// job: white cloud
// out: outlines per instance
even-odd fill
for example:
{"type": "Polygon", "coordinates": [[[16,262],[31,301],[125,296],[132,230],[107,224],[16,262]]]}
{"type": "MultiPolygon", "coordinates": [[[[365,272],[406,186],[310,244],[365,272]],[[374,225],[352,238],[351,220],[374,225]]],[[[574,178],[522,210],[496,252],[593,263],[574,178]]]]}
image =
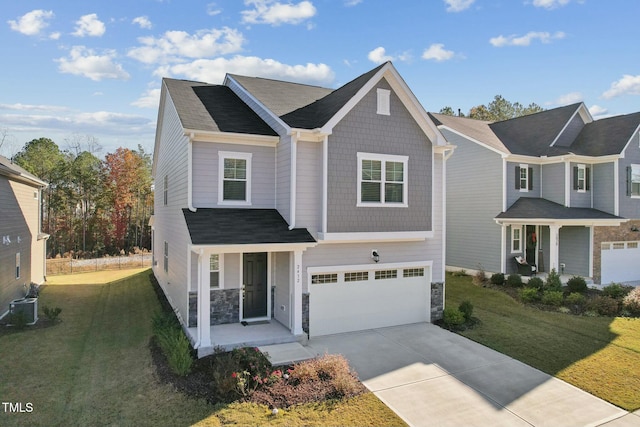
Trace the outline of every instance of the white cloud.
{"type": "Polygon", "coordinates": [[[134,18],[132,21],[133,24],[138,24],[141,28],[146,29],[150,29],[152,28],[152,24],[150,20],[149,20],[147,16],[141,16],[134,18]]]}
{"type": "Polygon", "coordinates": [[[606,108],[596,105],[594,105],[588,108],[591,115],[595,118],[601,118],[607,115],[608,115],[608,111],[606,108]]]}
{"type": "Polygon", "coordinates": [[[210,16],[214,16],[219,14],[223,11],[221,9],[217,7],[216,3],[211,3],[207,4],[207,14],[210,16]]]}
{"type": "Polygon", "coordinates": [[[363,0],[345,0],[345,6],[350,7],[356,6],[357,5],[361,3],[362,3],[363,0]]]}
{"type": "Polygon", "coordinates": [[[629,94],[636,95],[640,95],[640,75],[632,76],[634,75],[625,75],[617,81],[612,83],[610,88],[602,94],[602,98],[608,99],[619,96],[629,94]]]}
{"type": "Polygon", "coordinates": [[[368,59],[376,64],[380,64],[389,61],[393,61],[394,57],[387,55],[384,47],[381,46],[374,49],[368,53],[368,59]]]}
{"type": "Polygon", "coordinates": [[[447,60],[452,59],[455,55],[453,51],[444,49],[444,44],[436,43],[429,46],[422,54],[422,58],[428,60],[434,60],[438,62],[446,61],[447,60]]]}
{"type": "Polygon", "coordinates": [[[0,110],[25,111],[31,111],[54,112],[58,112],[67,110],[67,108],[60,106],[48,105],[38,104],[40,105],[28,104],[17,103],[15,104],[0,104],[0,110]]]}
{"type": "Polygon", "coordinates": [[[16,20],[11,20],[7,21],[11,29],[26,35],[38,35],[49,25],[48,21],[54,17],[53,11],[47,11],[39,9],[27,13],[16,20]]]}
{"type": "Polygon", "coordinates": [[[61,33],[59,32],[54,32],[49,35],[49,38],[53,40],[57,40],[61,37],[61,33]]]}
{"type": "Polygon", "coordinates": [[[528,46],[536,39],[543,43],[549,43],[554,40],[565,38],[565,32],[557,32],[553,34],[546,32],[530,32],[523,36],[518,36],[514,35],[506,36],[501,35],[497,37],[491,38],[489,42],[495,47],[512,46],[528,46]]]}
{"type": "Polygon", "coordinates": [[[570,1],[571,0],[533,0],[533,5],[536,7],[541,7],[547,9],[554,9],[563,6],[567,5],[570,1]]]}
{"type": "Polygon", "coordinates": [[[160,101],[160,96],[161,90],[156,88],[157,89],[151,89],[147,90],[143,95],[139,98],[130,104],[140,108],[148,108],[157,109],[160,101]]]}
{"type": "Polygon", "coordinates": [[[234,29],[225,27],[221,29],[201,30],[192,35],[183,31],[167,31],[161,38],[149,37],[142,37],[138,39],[142,46],[130,49],[127,56],[147,64],[176,62],[186,58],[203,58],[239,52],[245,40],[242,34],[234,29]]]}
{"type": "Polygon", "coordinates": [[[335,76],[330,67],[323,63],[318,64],[308,63],[304,65],[292,65],[284,64],[272,59],[263,59],[258,57],[238,55],[232,58],[199,59],[190,63],[178,64],[160,67],[154,72],[155,76],[182,76],[188,79],[213,83],[221,83],[227,73],[231,73],[290,81],[323,86],[327,86],[333,83],[335,76]]]}
{"type": "Polygon", "coordinates": [[[449,12],[459,12],[467,9],[473,4],[475,0],[444,0],[445,4],[447,5],[447,9],[445,9],[449,12]]]}
{"type": "Polygon", "coordinates": [[[83,76],[95,81],[99,81],[105,79],[119,79],[126,80],[131,76],[123,69],[122,65],[114,62],[116,55],[115,51],[111,50],[107,50],[101,55],[95,53],[94,50],[86,48],[85,46],[74,46],[71,50],[68,57],[58,58],[60,72],[65,73],[83,76]]]}
{"type": "Polygon", "coordinates": [[[580,102],[584,100],[582,93],[578,92],[573,92],[562,95],[553,102],[553,105],[559,105],[561,106],[568,105],[580,102]]]}
{"type": "Polygon", "coordinates": [[[99,37],[104,34],[106,30],[105,26],[103,22],[99,20],[97,14],[88,14],[81,17],[76,23],[76,30],[73,34],[74,36],[83,37],[88,36],[99,37]]]}
{"type": "Polygon", "coordinates": [[[273,0],[245,0],[245,5],[254,7],[252,9],[242,11],[242,22],[253,24],[267,24],[275,26],[282,24],[290,24],[297,25],[314,16],[317,10],[311,1],[303,1],[296,4],[288,3],[283,3],[273,0]]]}

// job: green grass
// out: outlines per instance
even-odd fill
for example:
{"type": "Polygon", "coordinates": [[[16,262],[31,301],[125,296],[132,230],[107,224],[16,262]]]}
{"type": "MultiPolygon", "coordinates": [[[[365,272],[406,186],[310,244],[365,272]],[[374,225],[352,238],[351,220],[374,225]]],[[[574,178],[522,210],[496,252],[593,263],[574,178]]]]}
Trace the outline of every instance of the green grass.
{"type": "Polygon", "coordinates": [[[335,404],[301,406],[273,417],[267,415],[267,408],[248,404],[234,404],[230,406],[212,406],[201,400],[194,400],[157,381],[148,346],[151,335],[151,317],[160,307],[149,279],[149,271],[135,270],[52,277],[40,294],[39,305],[62,308],[59,324],[46,328],[26,330],[20,333],[0,334],[0,402],[32,403],[32,413],[10,414],[0,410],[0,426],[41,425],[56,426],[79,425],[186,426],[200,423],[204,425],[283,425],[320,425],[405,425],[398,417],[371,394],[335,404]]]}
{"type": "Polygon", "coordinates": [[[446,305],[456,307],[464,300],[470,300],[474,306],[474,317],[480,318],[481,324],[460,334],[557,377],[627,410],[633,411],[640,408],[640,319],[574,316],[557,312],[543,311],[522,305],[503,292],[473,285],[471,277],[460,277],[447,274],[446,305]]]}

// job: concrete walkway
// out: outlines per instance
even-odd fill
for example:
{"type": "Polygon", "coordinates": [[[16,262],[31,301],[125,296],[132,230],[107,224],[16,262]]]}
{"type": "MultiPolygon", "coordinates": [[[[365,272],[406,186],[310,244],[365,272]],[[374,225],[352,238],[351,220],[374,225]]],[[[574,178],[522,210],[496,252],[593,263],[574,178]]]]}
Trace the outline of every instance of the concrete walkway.
{"type": "Polygon", "coordinates": [[[606,425],[610,427],[640,426],[640,413],[631,414],[575,387],[491,349],[430,324],[410,325],[313,338],[308,343],[307,350],[314,354],[337,353],[344,355],[369,389],[411,426],[595,426],[606,425]]]}

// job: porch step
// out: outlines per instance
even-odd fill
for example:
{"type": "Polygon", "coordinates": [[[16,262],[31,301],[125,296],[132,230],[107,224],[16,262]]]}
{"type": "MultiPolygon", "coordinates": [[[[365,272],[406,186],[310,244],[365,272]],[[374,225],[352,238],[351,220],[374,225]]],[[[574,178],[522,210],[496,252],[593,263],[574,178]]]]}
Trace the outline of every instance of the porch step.
{"type": "Polygon", "coordinates": [[[306,347],[297,342],[292,342],[290,343],[276,344],[272,345],[260,346],[258,348],[262,353],[266,353],[268,358],[273,366],[289,365],[289,364],[314,358],[317,356],[306,347]]]}

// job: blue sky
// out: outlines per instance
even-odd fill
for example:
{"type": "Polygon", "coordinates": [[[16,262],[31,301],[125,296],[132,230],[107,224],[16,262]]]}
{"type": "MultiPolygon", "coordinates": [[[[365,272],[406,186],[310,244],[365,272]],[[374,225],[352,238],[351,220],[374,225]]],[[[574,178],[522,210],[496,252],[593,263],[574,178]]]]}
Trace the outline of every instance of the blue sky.
{"type": "Polygon", "coordinates": [[[3,59],[0,74],[0,154],[12,155],[34,138],[50,137],[62,148],[95,138],[103,147],[100,156],[121,147],[136,148],[139,143],[150,153],[153,148],[161,77],[169,77],[220,83],[226,72],[294,81],[336,88],[386,60],[391,60],[427,111],[438,111],[446,105],[466,112],[473,106],[490,102],[497,94],[526,105],[532,101],[547,109],[583,100],[595,118],[640,111],[640,3],[636,0],[304,0],[235,0],[223,1],[161,0],[99,1],[77,0],[24,0],[4,3],[0,12],[0,54],[3,59]]]}

